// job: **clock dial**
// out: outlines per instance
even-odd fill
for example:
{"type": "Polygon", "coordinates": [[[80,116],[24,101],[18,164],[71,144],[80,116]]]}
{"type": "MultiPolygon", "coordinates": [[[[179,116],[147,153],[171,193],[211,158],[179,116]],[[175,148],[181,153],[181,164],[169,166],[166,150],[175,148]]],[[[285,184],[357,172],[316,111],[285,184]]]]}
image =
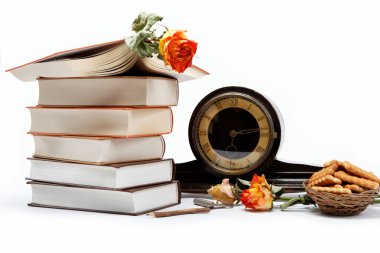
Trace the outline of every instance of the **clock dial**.
{"type": "Polygon", "coordinates": [[[199,120],[198,133],[198,142],[204,156],[209,162],[217,166],[223,171],[237,171],[252,167],[263,157],[269,145],[269,128],[270,124],[264,112],[257,105],[245,98],[235,96],[220,99],[209,106],[204,112],[199,120]]]}
{"type": "Polygon", "coordinates": [[[206,164],[214,173],[224,175],[238,175],[245,174],[261,166],[272,152],[273,142],[277,137],[277,132],[275,132],[272,116],[261,102],[254,95],[258,94],[251,90],[239,87],[229,87],[229,92],[216,92],[215,96],[206,97],[206,101],[200,104],[196,111],[196,116],[192,117],[191,124],[191,136],[192,140],[191,144],[194,154],[206,164]]]}

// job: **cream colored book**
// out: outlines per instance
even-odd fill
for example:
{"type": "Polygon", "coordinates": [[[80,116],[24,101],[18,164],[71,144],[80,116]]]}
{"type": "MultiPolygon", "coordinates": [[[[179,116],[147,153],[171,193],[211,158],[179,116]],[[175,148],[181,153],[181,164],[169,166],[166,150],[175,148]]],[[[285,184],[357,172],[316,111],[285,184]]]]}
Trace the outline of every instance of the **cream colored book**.
{"type": "Polygon", "coordinates": [[[166,134],[172,132],[173,120],[173,116],[170,107],[126,108],[95,108],[91,107],[71,108],[54,108],[33,107],[29,108],[31,117],[31,127],[30,134],[64,136],[108,136],[121,138],[150,136],[166,134]]]}
{"type": "Polygon", "coordinates": [[[101,188],[80,186],[73,186],[57,184],[53,184],[31,181],[30,183],[32,190],[32,202],[28,205],[36,207],[55,208],[62,209],[109,213],[120,214],[138,215],[178,204],[180,203],[181,197],[179,183],[175,181],[168,183],[136,188],[125,190],[114,190],[101,188]]]}
{"type": "Polygon", "coordinates": [[[57,160],[88,164],[101,165],[147,160],[160,159],[163,157],[165,150],[165,143],[162,136],[158,136],[135,138],[114,138],[86,137],[69,137],[45,136],[33,135],[35,146],[34,157],[45,158],[57,160]]]}
{"type": "Polygon", "coordinates": [[[115,189],[124,189],[145,186],[154,184],[170,182],[174,177],[175,167],[173,159],[148,161],[131,163],[121,163],[101,166],[76,163],[63,162],[31,158],[30,163],[31,165],[29,179],[37,181],[75,185],[80,185],[100,187],[115,189]]]}
{"type": "Polygon", "coordinates": [[[169,66],[165,66],[164,62],[156,58],[140,58],[138,54],[129,49],[123,40],[119,40],[110,42],[94,45],[68,50],[56,53],[26,64],[7,70],[17,78],[22,81],[34,81],[38,78],[45,77],[78,77],[99,76],[122,75],[133,75],[134,71],[168,76],[179,80],[179,82],[197,79],[209,73],[194,65],[188,68],[185,72],[180,74],[172,70],[169,66]],[[133,70],[130,69],[135,66],[133,70]]]}
{"type": "Polygon", "coordinates": [[[38,104],[42,106],[175,106],[178,102],[178,83],[176,79],[159,77],[145,76],[111,76],[107,77],[52,78],[38,78],[39,90],[39,99],[38,104]]]}

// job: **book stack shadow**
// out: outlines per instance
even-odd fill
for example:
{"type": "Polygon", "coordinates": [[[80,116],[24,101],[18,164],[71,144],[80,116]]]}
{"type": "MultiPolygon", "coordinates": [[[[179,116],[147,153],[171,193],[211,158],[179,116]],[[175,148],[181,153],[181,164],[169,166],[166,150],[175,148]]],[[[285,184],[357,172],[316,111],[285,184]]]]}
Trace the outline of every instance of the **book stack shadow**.
{"type": "Polygon", "coordinates": [[[32,200],[30,206],[137,215],[174,205],[180,203],[180,187],[178,182],[174,181],[175,165],[172,159],[163,159],[165,148],[165,142],[162,135],[171,133],[173,125],[173,117],[171,107],[178,104],[178,82],[175,78],[146,76],[104,76],[106,77],[39,78],[39,99],[37,107],[29,107],[31,118],[30,134],[34,137],[35,151],[33,157],[29,158],[31,165],[28,181],[32,189],[32,200]]]}

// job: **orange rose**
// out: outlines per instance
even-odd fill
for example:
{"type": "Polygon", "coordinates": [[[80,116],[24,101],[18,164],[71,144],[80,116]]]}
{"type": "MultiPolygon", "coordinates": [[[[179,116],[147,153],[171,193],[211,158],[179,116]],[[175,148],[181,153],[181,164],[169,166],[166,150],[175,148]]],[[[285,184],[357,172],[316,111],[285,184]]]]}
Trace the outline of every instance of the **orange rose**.
{"type": "Polygon", "coordinates": [[[192,59],[197,49],[197,43],[191,40],[187,39],[186,34],[185,36],[185,31],[181,30],[170,30],[165,33],[160,41],[159,46],[159,51],[164,60],[166,65],[170,65],[172,69],[180,73],[184,72],[188,67],[192,65],[192,59]]]}
{"type": "Polygon", "coordinates": [[[254,174],[251,181],[251,188],[253,184],[258,184],[262,186],[267,187],[269,189],[270,189],[270,185],[267,182],[264,174],[261,176],[256,175],[258,174],[254,174]]]}
{"type": "Polygon", "coordinates": [[[241,195],[241,201],[247,208],[251,208],[258,211],[265,211],[273,209],[273,196],[269,185],[266,180],[264,174],[260,177],[255,174],[252,179],[250,188],[243,191],[241,195]]]}

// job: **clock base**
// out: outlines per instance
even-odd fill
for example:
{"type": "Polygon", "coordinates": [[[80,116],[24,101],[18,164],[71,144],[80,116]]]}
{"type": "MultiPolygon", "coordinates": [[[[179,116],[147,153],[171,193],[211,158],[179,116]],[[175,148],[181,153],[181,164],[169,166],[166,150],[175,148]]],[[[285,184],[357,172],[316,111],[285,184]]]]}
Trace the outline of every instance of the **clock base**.
{"type": "Polygon", "coordinates": [[[236,179],[239,178],[250,181],[254,173],[260,174],[264,174],[269,184],[274,184],[283,187],[285,192],[303,192],[304,190],[302,183],[307,179],[315,172],[321,169],[323,167],[301,164],[289,163],[277,160],[274,160],[268,168],[264,170],[255,170],[249,174],[237,176],[217,176],[207,171],[202,163],[197,160],[193,160],[185,163],[176,164],[176,174],[175,179],[181,182],[181,192],[190,193],[207,193],[207,190],[213,185],[221,183],[223,178],[229,178],[231,183],[235,184],[236,179]]]}

